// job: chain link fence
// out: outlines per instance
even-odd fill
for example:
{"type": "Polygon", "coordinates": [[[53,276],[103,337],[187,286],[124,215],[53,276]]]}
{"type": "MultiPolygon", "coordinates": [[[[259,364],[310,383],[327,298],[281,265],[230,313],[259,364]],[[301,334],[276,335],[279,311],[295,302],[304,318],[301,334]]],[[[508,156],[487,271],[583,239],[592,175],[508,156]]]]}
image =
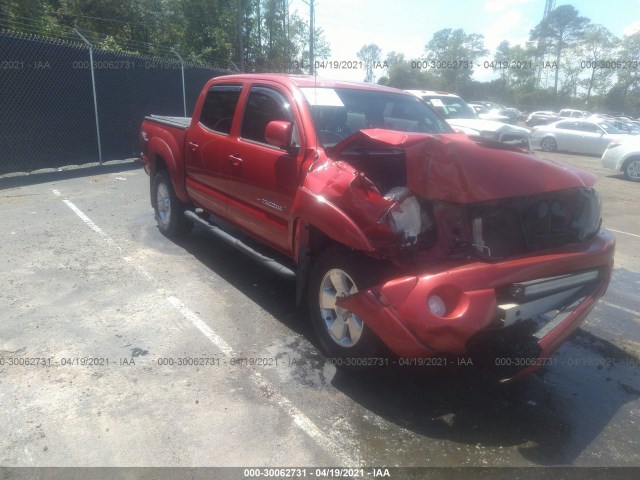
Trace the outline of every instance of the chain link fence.
{"type": "Polygon", "coordinates": [[[139,156],[139,127],[145,115],[154,114],[176,116],[190,115],[203,85],[209,78],[229,72],[220,68],[183,63],[178,60],[94,49],[79,39],[78,43],[18,34],[11,32],[0,32],[0,175],[15,172],[29,172],[40,169],[130,158],[139,156]],[[93,58],[93,78],[90,58],[91,54],[93,58]]]}

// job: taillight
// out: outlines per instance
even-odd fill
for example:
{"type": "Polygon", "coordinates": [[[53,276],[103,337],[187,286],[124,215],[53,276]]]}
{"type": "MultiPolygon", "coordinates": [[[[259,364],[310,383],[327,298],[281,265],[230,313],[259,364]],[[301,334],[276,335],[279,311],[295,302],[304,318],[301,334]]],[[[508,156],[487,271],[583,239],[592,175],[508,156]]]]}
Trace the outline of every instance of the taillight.
{"type": "Polygon", "coordinates": [[[145,131],[141,131],[140,136],[140,144],[142,151],[142,153],[146,153],[148,145],[148,136],[146,132],[145,131]]]}

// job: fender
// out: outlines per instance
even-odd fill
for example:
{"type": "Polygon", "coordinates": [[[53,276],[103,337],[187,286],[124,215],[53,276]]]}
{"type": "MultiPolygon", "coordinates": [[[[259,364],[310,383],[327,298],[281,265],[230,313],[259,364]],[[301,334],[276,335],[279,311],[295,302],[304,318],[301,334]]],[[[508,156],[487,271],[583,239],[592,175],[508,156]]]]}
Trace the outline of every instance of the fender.
{"type": "Polygon", "coordinates": [[[185,203],[189,203],[190,200],[185,187],[185,178],[184,171],[178,167],[178,163],[173,152],[181,149],[172,137],[169,139],[172,145],[169,145],[165,139],[154,135],[149,141],[148,150],[150,154],[151,162],[151,182],[153,182],[153,176],[156,170],[156,156],[162,157],[168,169],[174,190],[178,198],[185,203]]]}
{"type": "Polygon", "coordinates": [[[344,212],[325,198],[312,192],[305,187],[301,187],[298,191],[292,209],[292,216],[295,222],[299,219],[317,228],[330,238],[353,249],[371,253],[375,250],[359,226],[344,212]]]}

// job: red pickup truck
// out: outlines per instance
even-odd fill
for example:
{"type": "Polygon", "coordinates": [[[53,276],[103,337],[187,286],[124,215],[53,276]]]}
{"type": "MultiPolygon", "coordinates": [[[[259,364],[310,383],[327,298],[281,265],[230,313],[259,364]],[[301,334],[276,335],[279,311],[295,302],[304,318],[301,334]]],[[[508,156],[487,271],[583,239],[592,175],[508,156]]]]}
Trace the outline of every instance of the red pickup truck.
{"type": "Polygon", "coordinates": [[[562,341],[576,329],[607,289],[612,269],[615,240],[601,225],[601,203],[594,187],[596,176],[493,140],[454,133],[444,119],[419,98],[398,90],[375,85],[321,80],[312,77],[269,74],[242,74],[214,78],[203,87],[192,118],[148,116],[141,126],[142,160],[150,179],[151,198],[160,231],[167,236],[185,235],[195,223],[281,274],[296,279],[298,303],[306,299],[315,332],[326,354],[348,365],[370,365],[388,351],[403,360],[458,355],[487,355],[499,364],[513,367],[507,376],[519,376],[539,368],[562,341]]]}

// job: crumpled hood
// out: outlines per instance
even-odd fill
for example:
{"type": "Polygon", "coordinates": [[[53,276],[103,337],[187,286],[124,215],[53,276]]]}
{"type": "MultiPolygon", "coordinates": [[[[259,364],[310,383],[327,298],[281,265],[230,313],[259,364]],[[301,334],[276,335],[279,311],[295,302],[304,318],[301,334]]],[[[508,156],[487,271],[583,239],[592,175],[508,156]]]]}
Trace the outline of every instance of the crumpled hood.
{"type": "Polygon", "coordinates": [[[337,160],[341,153],[353,148],[362,148],[368,150],[396,148],[402,148],[405,154],[407,174],[407,187],[418,195],[435,200],[463,204],[526,196],[582,187],[592,187],[596,181],[595,175],[570,166],[561,165],[544,158],[515,149],[498,142],[465,136],[461,134],[440,134],[436,135],[409,133],[377,129],[369,129],[358,131],[327,151],[328,155],[337,160]]]}

